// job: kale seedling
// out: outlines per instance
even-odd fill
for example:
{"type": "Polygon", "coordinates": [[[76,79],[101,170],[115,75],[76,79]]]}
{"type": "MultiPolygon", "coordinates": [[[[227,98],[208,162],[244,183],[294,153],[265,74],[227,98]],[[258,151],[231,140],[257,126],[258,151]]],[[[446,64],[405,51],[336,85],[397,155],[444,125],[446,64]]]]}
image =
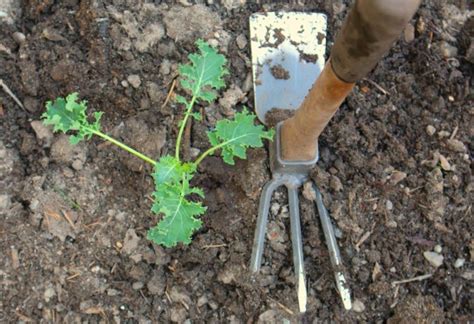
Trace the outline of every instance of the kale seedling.
{"type": "Polygon", "coordinates": [[[271,140],[274,134],[273,130],[264,131],[262,125],[255,125],[255,115],[246,110],[236,113],[233,120],[224,119],[217,122],[215,128],[207,133],[211,147],[200,155],[195,161],[189,162],[182,161],[180,157],[180,147],[186,125],[190,117],[201,120],[202,116],[193,109],[197,102],[213,102],[217,97],[217,91],[226,86],[222,77],[229,73],[225,67],[226,59],[204,41],[198,40],[196,44],[200,52],[189,55],[190,63],[179,67],[181,86],[189,92],[191,97],[189,100],[182,96],[176,96],[176,101],[185,107],[184,118],[180,121],[175,154],[163,156],[157,161],[108,136],[100,130],[100,119],[103,112],[94,112],[94,122],[89,122],[86,114],[87,102],[78,100],[78,93],[73,93],[64,98],[60,97],[46,103],[46,111],[42,116],[45,124],[52,125],[55,132],[76,132],[70,138],[70,142],[74,144],[97,135],[149,163],[154,167],[153,177],[155,182],[154,201],[151,211],[161,216],[160,222],[148,231],[147,238],[156,243],[168,247],[172,247],[179,243],[189,244],[193,233],[202,226],[202,222],[199,218],[207,209],[201,202],[191,198],[191,194],[204,199],[204,193],[201,189],[190,184],[199,164],[203,159],[219,150],[224,162],[233,165],[235,156],[245,160],[247,147],[263,147],[263,139],[271,140]]]}

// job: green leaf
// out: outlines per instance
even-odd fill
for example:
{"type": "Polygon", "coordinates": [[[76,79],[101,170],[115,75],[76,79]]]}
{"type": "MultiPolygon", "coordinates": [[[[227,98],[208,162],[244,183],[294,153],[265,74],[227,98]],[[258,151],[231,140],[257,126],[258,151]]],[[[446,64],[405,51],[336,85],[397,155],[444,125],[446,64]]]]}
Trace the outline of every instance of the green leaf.
{"type": "Polygon", "coordinates": [[[87,119],[86,113],[87,105],[87,101],[78,101],[78,93],[71,93],[65,99],[60,97],[53,101],[48,101],[46,104],[46,112],[42,114],[43,123],[47,125],[53,125],[54,132],[61,132],[66,133],[69,131],[76,131],[78,132],[70,137],[70,142],[75,145],[85,138],[89,139],[93,134],[94,131],[100,131],[100,119],[102,115],[102,112],[94,112],[94,120],[91,124],[87,119]]]}
{"type": "Polygon", "coordinates": [[[237,113],[232,121],[227,119],[218,121],[214,130],[207,133],[210,142],[213,147],[221,148],[221,154],[225,162],[232,165],[234,164],[234,157],[242,158],[242,159],[246,158],[246,149],[250,147],[262,147],[263,143],[262,139],[272,139],[274,134],[274,130],[264,131],[262,125],[255,125],[255,120],[256,116],[245,109],[240,113],[237,113]]]}
{"type": "Polygon", "coordinates": [[[164,215],[157,225],[148,231],[147,237],[154,242],[162,245],[166,247],[172,247],[181,242],[188,245],[191,241],[191,237],[194,232],[201,227],[202,223],[197,217],[203,214],[206,209],[201,202],[196,202],[190,201],[187,197],[188,195],[195,194],[203,198],[205,193],[199,188],[191,187],[189,182],[192,178],[195,168],[193,164],[185,163],[181,163],[173,157],[169,156],[164,156],[156,165],[156,169],[154,175],[156,190],[153,194],[155,200],[151,211],[155,213],[164,215]]]}
{"type": "Polygon", "coordinates": [[[155,170],[153,174],[156,186],[159,186],[165,183],[175,183],[181,181],[184,175],[187,174],[193,173],[195,169],[194,165],[189,163],[182,163],[172,156],[168,155],[161,158],[155,166],[155,170]]]}
{"type": "Polygon", "coordinates": [[[198,40],[196,43],[200,53],[193,53],[188,56],[191,62],[190,64],[182,65],[179,66],[179,71],[182,78],[181,81],[181,85],[186,89],[191,90],[193,96],[194,96],[198,99],[210,102],[216,99],[215,93],[208,90],[213,89],[218,90],[226,86],[222,77],[229,73],[224,66],[227,63],[225,57],[217,52],[214,48],[202,40],[198,40]]]}

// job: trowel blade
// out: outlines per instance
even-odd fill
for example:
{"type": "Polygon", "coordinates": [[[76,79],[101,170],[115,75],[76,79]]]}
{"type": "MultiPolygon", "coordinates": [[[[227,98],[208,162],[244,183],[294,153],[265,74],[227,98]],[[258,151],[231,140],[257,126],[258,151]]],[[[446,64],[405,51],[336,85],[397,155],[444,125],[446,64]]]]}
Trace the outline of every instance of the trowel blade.
{"type": "Polygon", "coordinates": [[[267,112],[274,108],[295,110],[299,107],[316,79],[324,67],[325,61],[327,16],[319,13],[289,12],[285,13],[275,12],[257,13],[250,16],[249,20],[252,58],[252,66],[256,113],[260,121],[264,123],[267,112]]]}

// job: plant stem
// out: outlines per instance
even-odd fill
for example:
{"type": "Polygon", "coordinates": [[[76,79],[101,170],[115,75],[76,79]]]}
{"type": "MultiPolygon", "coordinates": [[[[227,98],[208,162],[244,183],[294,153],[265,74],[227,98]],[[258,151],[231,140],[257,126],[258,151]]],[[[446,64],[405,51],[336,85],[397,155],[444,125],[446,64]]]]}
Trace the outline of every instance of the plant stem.
{"type": "Polygon", "coordinates": [[[124,144],[105,134],[99,131],[95,130],[89,129],[91,132],[100,137],[112,143],[126,151],[143,160],[149,163],[154,166],[156,165],[157,161],[156,161],[145,155],[135,150],[124,144]]]}
{"type": "Polygon", "coordinates": [[[188,106],[183,120],[180,127],[178,135],[176,144],[175,155],[177,160],[180,161],[180,147],[183,134],[189,117],[192,111],[192,109],[197,98],[194,94],[188,106]]]}
{"type": "Polygon", "coordinates": [[[239,136],[241,137],[236,138],[223,142],[218,145],[214,147],[212,147],[205,151],[194,163],[196,167],[197,167],[204,158],[213,153],[217,150],[232,142],[233,142],[243,136],[239,136]]]}

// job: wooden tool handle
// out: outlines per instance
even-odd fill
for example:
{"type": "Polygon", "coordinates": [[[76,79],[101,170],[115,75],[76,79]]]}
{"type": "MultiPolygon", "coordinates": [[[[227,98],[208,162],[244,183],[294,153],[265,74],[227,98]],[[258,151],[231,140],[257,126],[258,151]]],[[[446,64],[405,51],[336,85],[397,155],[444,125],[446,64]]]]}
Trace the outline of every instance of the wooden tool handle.
{"type": "Polygon", "coordinates": [[[352,89],[355,82],[366,75],[389,49],[418,8],[420,0],[356,0],[336,40],[331,52],[331,57],[315,83],[294,116],[283,123],[281,131],[282,158],[286,160],[312,160],[317,152],[317,139],[330,120],[352,89]]]}

